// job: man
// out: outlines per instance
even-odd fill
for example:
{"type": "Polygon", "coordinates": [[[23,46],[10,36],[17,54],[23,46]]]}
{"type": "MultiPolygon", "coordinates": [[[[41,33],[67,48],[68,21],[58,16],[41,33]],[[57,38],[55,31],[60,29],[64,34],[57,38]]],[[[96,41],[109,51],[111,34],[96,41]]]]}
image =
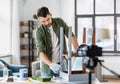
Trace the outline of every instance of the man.
{"type": "MultiPolygon", "coordinates": [[[[38,8],[37,14],[37,18],[42,24],[37,28],[36,33],[36,42],[37,52],[40,57],[41,61],[40,65],[41,71],[41,76],[44,77],[48,77],[59,76],[59,74],[58,74],[61,69],[61,67],[58,63],[60,62],[60,27],[63,27],[64,32],[67,37],[68,37],[68,28],[69,28],[67,24],[60,18],[52,18],[52,14],[49,11],[47,7],[43,7],[39,9],[38,8]]],[[[72,38],[72,42],[75,49],[79,48],[78,47],[78,45],[76,37],[73,34],[72,38]]],[[[64,40],[64,51],[65,53],[66,49],[65,37],[63,38],[64,40]]]]}

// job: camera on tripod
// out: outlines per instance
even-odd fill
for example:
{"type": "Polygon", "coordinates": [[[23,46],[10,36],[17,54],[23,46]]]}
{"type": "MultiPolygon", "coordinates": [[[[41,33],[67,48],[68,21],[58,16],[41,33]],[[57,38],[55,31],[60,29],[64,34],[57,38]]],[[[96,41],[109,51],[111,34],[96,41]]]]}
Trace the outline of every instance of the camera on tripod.
{"type": "Polygon", "coordinates": [[[90,45],[82,44],[82,46],[81,44],[77,50],[77,55],[80,57],[84,57],[83,60],[83,65],[87,68],[91,70],[92,70],[96,67],[99,60],[98,57],[101,56],[102,56],[102,47],[98,47],[97,45],[90,45]]]}

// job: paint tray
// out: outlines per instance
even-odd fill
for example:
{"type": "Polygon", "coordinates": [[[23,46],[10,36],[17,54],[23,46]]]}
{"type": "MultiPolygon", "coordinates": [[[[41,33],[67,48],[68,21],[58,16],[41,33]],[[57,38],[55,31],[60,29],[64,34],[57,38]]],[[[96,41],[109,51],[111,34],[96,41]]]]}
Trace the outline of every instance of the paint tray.
{"type": "Polygon", "coordinates": [[[43,78],[44,77],[38,77],[32,76],[32,79],[43,82],[51,81],[51,77],[47,77],[43,78]]]}

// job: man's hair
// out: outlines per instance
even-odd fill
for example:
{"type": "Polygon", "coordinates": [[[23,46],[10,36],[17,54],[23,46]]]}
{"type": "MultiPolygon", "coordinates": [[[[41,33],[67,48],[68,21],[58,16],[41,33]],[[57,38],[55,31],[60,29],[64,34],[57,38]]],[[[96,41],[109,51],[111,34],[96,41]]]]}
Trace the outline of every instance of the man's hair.
{"type": "Polygon", "coordinates": [[[37,17],[46,17],[49,13],[50,15],[49,9],[46,7],[42,7],[38,9],[37,12],[37,17]]]}

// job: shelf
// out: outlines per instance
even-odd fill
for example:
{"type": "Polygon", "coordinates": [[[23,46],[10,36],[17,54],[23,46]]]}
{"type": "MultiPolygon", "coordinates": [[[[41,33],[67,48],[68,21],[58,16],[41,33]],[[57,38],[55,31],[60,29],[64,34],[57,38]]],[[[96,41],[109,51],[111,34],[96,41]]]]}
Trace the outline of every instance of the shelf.
{"type": "MultiPolygon", "coordinates": [[[[24,49],[26,48],[22,49],[20,50],[30,50],[28,49],[24,49]]],[[[32,50],[37,50],[35,49],[29,49],[32,50]]]]}
{"type": "Polygon", "coordinates": [[[20,26],[28,26],[28,22],[26,21],[27,22],[24,21],[20,21],[20,26]]]}
{"type": "MultiPolygon", "coordinates": [[[[28,56],[22,56],[21,55],[21,59],[27,59],[28,61],[28,56]]],[[[32,56],[31,54],[29,57],[31,58],[32,56]]],[[[35,57],[36,57],[36,56],[35,55],[35,57]]]]}
{"type": "MultiPolygon", "coordinates": [[[[29,38],[29,36],[25,36],[24,33],[20,33],[20,38],[29,38]]],[[[30,39],[33,39],[32,35],[31,34],[30,39]]],[[[28,33],[28,35],[29,35],[29,34],[28,33]]]]}
{"type": "MultiPolygon", "coordinates": [[[[21,50],[29,50],[28,45],[25,44],[23,45],[24,44],[20,45],[20,48],[21,50]]],[[[36,48],[30,48],[30,50],[36,50],[36,48]]],[[[31,44],[32,45],[32,44],[31,44]]],[[[32,47],[32,46],[31,46],[32,47]]]]}
{"type": "Polygon", "coordinates": [[[34,25],[34,21],[30,20],[26,21],[20,21],[20,49],[21,63],[27,65],[28,67],[28,71],[29,75],[31,72],[30,68],[32,66],[30,66],[32,61],[36,60],[37,58],[35,52],[36,54],[35,39],[33,37],[34,34],[33,33],[36,25],[34,25]]]}

